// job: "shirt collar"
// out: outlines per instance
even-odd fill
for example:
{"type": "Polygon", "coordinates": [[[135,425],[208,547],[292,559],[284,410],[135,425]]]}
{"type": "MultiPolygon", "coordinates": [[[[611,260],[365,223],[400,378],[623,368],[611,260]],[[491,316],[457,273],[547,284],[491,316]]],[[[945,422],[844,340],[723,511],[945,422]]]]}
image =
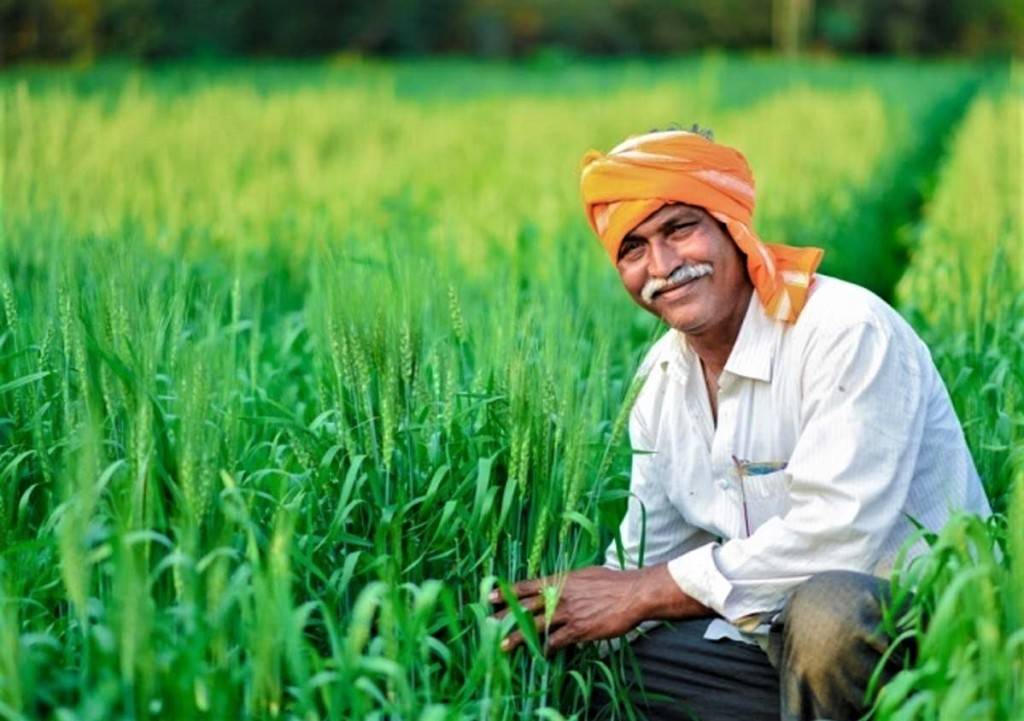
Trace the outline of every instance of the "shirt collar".
{"type": "Polygon", "coordinates": [[[726,364],[724,370],[736,375],[767,382],[771,381],[774,356],[778,340],[784,328],[784,321],[771,318],[766,313],[755,289],[751,296],[746,314],[735,343],[726,364]]]}
{"type": "MultiPolygon", "coordinates": [[[[765,312],[756,291],[753,291],[739,332],[723,371],[739,376],[767,382],[771,381],[774,356],[778,339],[783,330],[784,322],[769,317],[765,312]]],[[[685,380],[691,367],[699,367],[699,361],[695,353],[686,341],[683,333],[673,330],[675,338],[671,345],[673,349],[673,364],[680,380],[685,380]]]]}

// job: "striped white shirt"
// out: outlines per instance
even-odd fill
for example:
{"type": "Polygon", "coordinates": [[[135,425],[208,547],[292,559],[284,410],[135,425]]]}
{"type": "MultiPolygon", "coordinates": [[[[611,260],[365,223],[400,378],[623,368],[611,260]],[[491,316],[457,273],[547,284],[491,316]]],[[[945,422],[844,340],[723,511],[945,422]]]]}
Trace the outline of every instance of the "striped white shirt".
{"type": "MultiPolygon", "coordinates": [[[[647,376],[630,417],[630,437],[634,452],[628,509],[620,527],[624,568],[668,562],[669,571],[682,590],[745,629],[753,620],[780,609],[795,586],[820,570],[845,569],[886,577],[902,544],[915,529],[909,518],[938,531],[956,509],[987,515],[991,511],[946,389],[924,343],[898,313],[869,290],[818,273],[806,305],[794,325],[768,318],[754,292],[736,341],[719,380],[717,427],[713,419],[700,361],[681,333],[671,329],[651,348],[638,372],[647,376]]],[[[613,541],[606,554],[606,566],[620,567],[618,549],[613,541]]],[[[919,542],[912,556],[926,548],[919,542]]]]}

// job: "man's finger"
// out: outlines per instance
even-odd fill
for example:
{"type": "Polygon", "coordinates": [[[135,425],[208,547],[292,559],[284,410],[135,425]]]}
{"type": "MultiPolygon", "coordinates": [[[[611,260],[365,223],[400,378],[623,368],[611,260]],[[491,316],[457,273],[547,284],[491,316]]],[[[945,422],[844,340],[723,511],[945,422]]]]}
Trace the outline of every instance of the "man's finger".
{"type": "Polygon", "coordinates": [[[533,620],[538,634],[549,633],[554,629],[566,623],[567,619],[564,614],[556,613],[550,619],[543,611],[534,615],[533,620]]]}
{"type": "MultiPolygon", "coordinates": [[[[543,613],[533,616],[534,625],[538,634],[550,633],[552,637],[559,632],[555,629],[561,625],[564,621],[553,617],[549,622],[545,617],[543,613]]],[[[522,632],[518,630],[510,631],[508,636],[501,642],[501,649],[506,652],[511,651],[518,646],[523,644],[524,640],[522,632]]]]}
{"type": "MultiPolygon", "coordinates": [[[[544,599],[542,595],[537,595],[521,600],[520,604],[525,611],[531,614],[536,613],[544,608],[544,599]]],[[[511,612],[510,607],[505,607],[494,613],[494,617],[500,620],[511,612]]]]}
{"type": "Polygon", "coordinates": [[[515,597],[520,600],[537,595],[545,584],[545,579],[532,579],[518,582],[509,586],[502,584],[502,588],[495,588],[491,593],[488,599],[491,604],[498,606],[507,605],[506,595],[510,595],[515,597]],[[507,592],[502,590],[507,587],[507,592]]]}
{"type": "MultiPolygon", "coordinates": [[[[560,626],[568,620],[564,614],[557,613],[548,619],[542,608],[543,604],[541,601],[537,610],[527,609],[527,603],[523,604],[524,609],[534,612],[532,619],[535,628],[538,634],[548,633],[553,629],[560,626]]],[[[494,615],[500,620],[508,613],[508,608],[494,615]]],[[[514,634],[520,634],[516,630],[514,634]]]]}
{"type": "Polygon", "coordinates": [[[510,652],[523,643],[523,635],[518,631],[513,631],[500,643],[501,650],[505,652],[510,652]]]}
{"type": "Polygon", "coordinates": [[[576,641],[575,631],[570,625],[563,625],[555,631],[547,636],[544,647],[546,656],[549,656],[559,649],[570,645],[576,641]]]}
{"type": "MultiPolygon", "coordinates": [[[[542,594],[546,587],[552,587],[560,589],[566,580],[566,574],[561,574],[516,582],[507,588],[515,597],[521,600],[530,597],[542,594]]],[[[491,593],[488,600],[493,604],[505,604],[502,591],[496,588],[491,593]]]]}
{"type": "Polygon", "coordinates": [[[512,585],[512,591],[520,598],[528,597],[538,595],[544,586],[549,584],[548,578],[538,578],[536,579],[530,579],[518,582],[512,585]]]}

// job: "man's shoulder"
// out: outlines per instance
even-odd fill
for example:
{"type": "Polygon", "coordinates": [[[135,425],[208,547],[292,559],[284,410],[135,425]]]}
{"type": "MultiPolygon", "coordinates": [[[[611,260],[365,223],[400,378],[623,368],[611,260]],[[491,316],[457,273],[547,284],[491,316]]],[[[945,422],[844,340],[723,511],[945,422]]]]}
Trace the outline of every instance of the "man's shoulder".
{"type": "Polygon", "coordinates": [[[889,336],[897,333],[904,334],[910,329],[899,313],[883,299],[868,289],[853,283],[818,273],[810,289],[807,301],[793,328],[800,334],[815,335],[822,331],[833,333],[865,324],[875,326],[889,336]]]}
{"type": "Polygon", "coordinates": [[[804,309],[791,330],[791,345],[806,362],[814,358],[816,354],[836,345],[859,346],[867,337],[897,353],[913,366],[923,370],[932,364],[930,352],[924,342],[913,328],[894,307],[867,288],[836,278],[817,274],[804,309]]]}

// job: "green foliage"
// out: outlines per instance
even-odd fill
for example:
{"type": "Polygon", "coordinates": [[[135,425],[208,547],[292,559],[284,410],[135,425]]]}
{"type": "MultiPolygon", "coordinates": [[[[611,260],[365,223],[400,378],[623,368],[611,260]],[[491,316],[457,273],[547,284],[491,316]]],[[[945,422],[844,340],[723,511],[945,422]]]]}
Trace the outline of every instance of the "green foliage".
{"type": "Polygon", "coordinates": [[[968,718],[993,721],[1024,718],[1024,423],[1020,405],[1024,392],[1024,225],[1020,127],[1024,118],[1024,87],[1017,76],[1009,87],[998,80],[976,99],[957,135],[922,224],[912,263],[898,289],[903,309],[919,326],[946,381],[995,511],[1001,512],[986,523],[977,517],[959,516],[939,533],[925,535],[932,549],[893,576],[896,601],[909,596],[913,600],[905,612],[895,614],[896,602],[887,618],[890,632],[915,649],[916,662],[882,689],[877,705],[878,718],[909,720],[968,718]]]}
{"type": "Polygon", "coordinates": [[[785,48],[799,40],[816,50],[855,53],[1004,55],[1024,49],[1024,11],[1015,0],[917,0],[910,2],[828,0],[806,3],[789,0],[639,0],[604,2],[585,0],[352,0],[340,4],[307,0],[220,0],[214,4],[197,0],[8,0],[0,5],[0,62],[38,58],[86,61],[105,55],[140,58],[247,56],[300,57],[338,52],[379,55],[445,53],[494,57],[526,57],[539,65],[562,64],[573,55],[677,54],[712,48],[743,49],[785,48]]]}
{"type": "MultiPolygon", "coordinates": [[[[660,328],[628,301],[581,216],[576,183],[579,158],[588,147],[606,148],[632,131],[695,121],[749,154],[761,192],[755,225],[765,240],[826,245],[830,272],[891,292],[900,257],[870,231],[907,220],[929,168],[918,160],[939,143],[979,78],[978,68],[857,62],[837,66],[711,59],[537,69],[452,63],[168,67],[155,73],[113,66],[82,73],[26,71],[0,77],[4,108],[3,198],[0,260],[0,718],[528,718],[578,714],[595,687],[615,689],[625,657],[588,652],[547,661],[530,649],[506,658],[498,644],[517,619],[491,619],[486,597],[497,584],[592,563],[608,543],[623,509],[629,458],[625,429],[637,361],[660,328]]],[[[981,467],[1001,454],[984,434],[972,445],[981,467]]]]}
{"type": "Polygon", "coordinates": [[[1024,93],[1019,76],[1008,89],[1004,77],[976,99],[951,145],[949,162],[943,166],[934,194],[919,227],[911,264],[896,290],[902,311],[918,326],[945,378],[966,435],[996,509],[1003,509],[1015,466],[1024,461],[1021,450],[1024,439],[1024,331],[1021,319],[1024,315],[1024,185],[1021,128],[1024,121],[1024,93]]]}

